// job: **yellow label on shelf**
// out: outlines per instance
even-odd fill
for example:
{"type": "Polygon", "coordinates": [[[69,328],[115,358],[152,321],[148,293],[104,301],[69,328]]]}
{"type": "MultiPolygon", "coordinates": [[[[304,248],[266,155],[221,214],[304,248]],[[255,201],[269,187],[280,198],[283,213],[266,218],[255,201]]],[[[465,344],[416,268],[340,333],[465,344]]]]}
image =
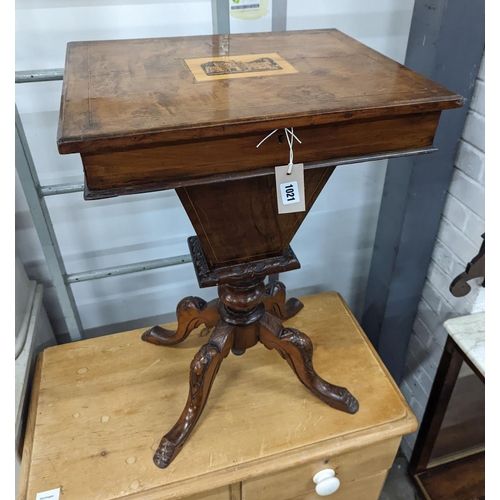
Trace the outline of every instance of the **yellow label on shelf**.
{"type": "Polygon", "coordinates": [[[263,17],[269,13],[268,6],[268,0],[229,0],[230,11],[230,15],[235,18],[246,20],[255,20],[263,17]]]}

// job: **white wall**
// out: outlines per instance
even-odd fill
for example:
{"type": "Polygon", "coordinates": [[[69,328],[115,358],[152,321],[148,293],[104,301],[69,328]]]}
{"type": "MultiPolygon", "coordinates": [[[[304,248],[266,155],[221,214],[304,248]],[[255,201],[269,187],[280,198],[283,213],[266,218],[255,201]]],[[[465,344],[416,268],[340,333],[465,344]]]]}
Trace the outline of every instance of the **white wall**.
{"type": "MultiPolygon", "coordinates": [[[[477,254],[483,241],[481,236],[485,230],[485,74],[483,57],[455,162],[452,180],[450,184],[432,257],[429,267],[410,342],[406,362],[406,372],[401,385],[402,391],[420,421],[426,407],[432,385],[448,333],[442,325],[447,319],[485,310],[484,289],[481,285],[482,279],[470,280],[471,290],[465,297],[456,298],[449,291],[449,287],[454,278],[465,270],[466,266],[477,254]]],[[[402,448],[409,459],[413,449],[418,431],[403,437],[402,448]]]]}
{"type": "MultiPolygon", "coordinates": [[[[292,246],[302,264],[301,270],[280,275],[290,291],[298,295],[329,290],[338,290],[356,314],[361,310],[371,256],[386,166],[384,162],[338,167],[292,242],[292,246]]],[[[161,0],[16,0],[16,70],[63,68],[66,42],[78,40],[208,34],[212,33],[211,0],[185,1],[161,0]]],[[[46,198],[68,273],[189,253],[185,241],[194,231],[173,190],[85,203],[81,193],[46,198]]],[[[215,289],[199,290],[191,263],[170,268],[98,280],[73,285],[74,294],[85,330],[115,323],[118,332],[125,322],[145,317],[148,324],[164,319],[164,314],[173,312],[180,297],[195,294],[208,299],[216,296],[215,289]]],[[[404,62],[414,0],[357,0],[340,2],[288,0],[287,29],[337,28],[400,62],[404,62]]],[[[59,156],[55,144],[61,82],[16,85],[16,100],[42,185],[82,181],[82,166],[78,155],[59,156]]],[[[22,191],[16,178],[16,245],[30,277],[43,282],[46,287],[46,307],[56,332],[61,333],[65,331],[44,259],[22,191]]],[[[231,18],[231,32],[270,31],[272,4],[270,0],[268,15],[253,21],[231,18]]]]}

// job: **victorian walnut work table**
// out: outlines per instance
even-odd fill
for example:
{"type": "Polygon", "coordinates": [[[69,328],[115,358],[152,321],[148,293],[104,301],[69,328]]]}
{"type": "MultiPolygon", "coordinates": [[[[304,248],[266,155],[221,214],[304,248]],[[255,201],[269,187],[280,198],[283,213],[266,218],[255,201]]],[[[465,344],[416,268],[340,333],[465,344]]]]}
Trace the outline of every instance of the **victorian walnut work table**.
{"type": "Polygon", "coordinates": [[[356,387],[343,388],[319,378],[312,365],[313,344],[308,336],[297,329],[284,327],[282,322],[298,313],[304,305],[296,299],[285,300],[285,287],[278,281],[265,286],[265,277],[301,267],[289,244],[337,165],[434,151],[433,142],[441,111],[462,106],[464,99],[336,30],[290,32],[106,41],[72,42],[67,48],[57,144],[60,154],[79,153],[84,166],[86,200],[175,188],[197,235],[187,240],[200,287],[217,286],[219,298],[208,303],[194,295],[181,300],[177,307],[178,329],[169,330],[156,326],[143,333],[142,340],[165,347],[180,343],[201,323],[214,330],[191,362],[188,401],[178,421],[162,439],[154,456],[155,465],[165,469],[179,453],[200,417],[222,361],[231,351],[238,356],[259,342],[279,352],[305,386],[326,405],[353,415],[364,402],[356,399],[356,387]],[[284,184],[276,187],[275,167],[291,164],[297,176],[303,164],[303,180],[298,176],[295,194],[306,202],[298,211],[278,212],[278,197],[284,184]]]}

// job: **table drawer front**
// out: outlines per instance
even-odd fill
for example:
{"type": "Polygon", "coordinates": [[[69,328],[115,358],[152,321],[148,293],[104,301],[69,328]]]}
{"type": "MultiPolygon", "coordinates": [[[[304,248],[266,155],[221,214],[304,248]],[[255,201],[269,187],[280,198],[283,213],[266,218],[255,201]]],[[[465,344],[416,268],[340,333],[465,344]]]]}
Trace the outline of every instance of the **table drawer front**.
{"type": "MultiPolygon", "coordinates": [[[[176,182],[180,185],[189,180],[286,164],[289,160],[289,147],[281,129],[258,147],[255,146],[266,136],[262,134],[169,145],[128,151],[117,151],[99,154],[82,154],[88,189],[92,191],[145,186],[152,190],[155,184],[176,182]]],[[[294,159],[295,163],[319,161],[327,159],[427,147],[432,145],[440,114],[440,111],[428,114],[392,117],[375,121],[361,121],[332,125],[294,129],[295,133],[302,143],[294,142],[294,159]]]]}
{"type": "Polygon", "coordinates": [[[331,500],[378,500],[386,478],[388,471],[383,471],[375,475],[348,483],[342,483],[339,489],[334,493],[326,497],[319,496],[313,489],[308,493],[293,497],[283,496],[278,488],[274,491],[269,491],[267,497],[255,497],[243,496],[241,500],[319,500],[323,498],[331,498],[331,500]]]}
{"type": "Polygon", "coordinates": [[[232,486],[225,486],[214,490],[201,493],[197,494],[193,496],[186,497],[182,497],[182,500],[233,500],[235,495],[231,496],[231,487],[235,488],[235,491],[239,491],[239,484],[232,486]]]}
{"type": "MultiPolygon", "coordinates": [[[[315,474],[324,469],[333,469],[340,482],[340,488],[332,497],[340,499],[353,500],[357,499],[368,500],[368,496],[351,497],[342,495],[346,495],[350,488],[354,488],[356,483],[373,476],[385,477],[385,472],[392,465],[400,442],[400,437],[369,446],[346,454],[326,456],[297,467],[291,467],[283,471],[263,477],[250,479],[243,483],[243,500],[270,499],[276,500],[315,499],[321,498],[315,493],[315,485],[312,479],[315,474]]],[[[379,497],[373,495],[374,499],[379,497]]]]}

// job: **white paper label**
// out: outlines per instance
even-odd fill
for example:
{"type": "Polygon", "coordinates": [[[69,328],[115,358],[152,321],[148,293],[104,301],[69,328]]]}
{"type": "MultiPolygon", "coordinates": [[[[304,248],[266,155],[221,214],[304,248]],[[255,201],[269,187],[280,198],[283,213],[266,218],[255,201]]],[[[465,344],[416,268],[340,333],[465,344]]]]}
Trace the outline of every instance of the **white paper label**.
{"type": "Polygon", "coordinates": [[[59,500],[60,496],[60,488],[57,488],[52,490],[39,493],[37,493],[36,498],[35,500],[59,500]]]}
{"type": "Polygon", "coordinates": [[[230,0],[230,10],[233,11],[239,11],[256,10],[260,8],[260,4],[261,4],[260,0],[259,1],[253,0],[230,0]]]}
{"type": "Polygon", "coordinates": [[[275,175],[278,213],[281,214],[299,212],[305,211],[304,178],[303,163],[299,164],[293,164],[291,175],[287,173],[289,169],[288,165],[275,167],[275,175]]]}
{"type": "Polygon", "coordinates": [[[282,204],[286,205],[294,203],[300,203],[300,197],[298,189],[298,185],[297,181],[292,181],[292,182],[280,184],[280,188],[282,199],[282,204]]]}

